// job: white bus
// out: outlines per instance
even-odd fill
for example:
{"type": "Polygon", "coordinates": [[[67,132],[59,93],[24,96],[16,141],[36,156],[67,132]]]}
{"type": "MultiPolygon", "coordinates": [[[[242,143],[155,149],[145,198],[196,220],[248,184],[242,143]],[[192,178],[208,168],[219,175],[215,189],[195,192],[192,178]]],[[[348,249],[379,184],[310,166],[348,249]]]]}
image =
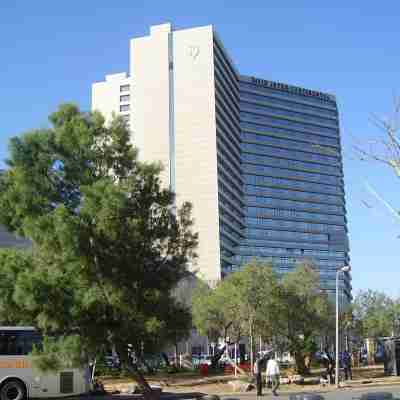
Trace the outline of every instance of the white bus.
{"type": "Polygon", "coordinates": [[[69,396],[82,394],[89,392],[90,378],[90,374],[88,370],[82,369],[67,369],[57,373],[44,374],[35,369],[32,365],[32,359],[28,354],[32,351],[33,344],[40,345],[42,338],[40,334],[32,327],[0,327],[0,400],[23,400],[28,398],[39,398],[69,396]]]}

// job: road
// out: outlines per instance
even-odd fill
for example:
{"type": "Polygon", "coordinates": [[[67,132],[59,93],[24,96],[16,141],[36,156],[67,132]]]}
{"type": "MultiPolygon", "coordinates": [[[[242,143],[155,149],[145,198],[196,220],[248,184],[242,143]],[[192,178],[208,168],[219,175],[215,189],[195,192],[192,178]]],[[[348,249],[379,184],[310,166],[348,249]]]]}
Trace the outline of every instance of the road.
{"type": "MultiPolygon", "coordinates": [[[[362,396],[367,394],[370,396],[362,399],[363,400],[400,400],[400,385],[394,386],[386,386],[371,388],[363,388],[341,389],[334,391],[324,393],[320,393],[323,400],[361,400],[362,396]],[[378,393],[385,393],[387,396],[372,396],[378,393]]],[[[278,397],[273,397],[269,392],[264,392],[265,394],[261,397],[257,398],[255,394],[251,393],[239,394],[234,394],[227,396],[220,396],[222,400],[297,400],[294,394],[281,393],[278,397]]],[[[115,395],[95,396],[89,395],[80,398],[84,400],[142,400],[141,395],[115,395]]],[[[177,394],[169,393],[165,393],[161,396],[161,400],[197,400],[201,398],[199,393],[181,393],[177,394]]]]}
{"type": "MultiPolygon", "coordinates": [[[[355,389],[341,389],[337,391],[324,393],[320,393],[324,400],[360,400],[363,395],[369,394],[368,400],[387,400],[391,399],[396,400],[400,400],[400,385],[396,386],[388,387],[383,386],[383,387],[355,389]],[[391,393],[392,397],[380,396],[371,396],[376,393],[385,393],[390,396],[391,393]]],[[[293,394],[289,394],[281,393],[277,398],[268,393],[258,399],[260,400],[289,400],[296,399],[293,394]]],[[[255,395],[247,394],[249,395],[235,395],[222,397],[222,400],[258,400],[255,395]]]]}

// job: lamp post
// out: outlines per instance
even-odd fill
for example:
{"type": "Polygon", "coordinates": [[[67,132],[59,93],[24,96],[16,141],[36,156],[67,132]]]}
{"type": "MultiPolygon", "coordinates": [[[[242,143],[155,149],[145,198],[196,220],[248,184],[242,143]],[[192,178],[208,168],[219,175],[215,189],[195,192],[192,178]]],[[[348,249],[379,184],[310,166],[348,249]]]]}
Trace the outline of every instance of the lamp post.
{"type": "Polygon", "coordinates": [[[336,274],[336,357],[335,364],[336,362],[335,377],[335,382],[337,389],[339,386],[339,274],[342,272],[348,272],[352,269],[351,268],[350,266],[344,266],[342,267],[337,269],[336,274]]]}

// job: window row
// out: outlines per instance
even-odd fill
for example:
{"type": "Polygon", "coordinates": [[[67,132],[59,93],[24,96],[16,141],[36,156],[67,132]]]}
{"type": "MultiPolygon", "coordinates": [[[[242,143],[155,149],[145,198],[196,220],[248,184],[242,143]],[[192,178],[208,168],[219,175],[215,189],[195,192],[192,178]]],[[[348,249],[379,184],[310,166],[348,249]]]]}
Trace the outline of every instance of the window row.
{"type": "Polygon", "coordinates": [[[306,247],[312,249],[316,249],[329,250],[330,248],[328,243],[308,243],[292,241],[292,242],[287,240],[283,241],[265,238],[266,239],[256,239],[244,238],[240,243],[244,246],[258,246],[269,247],[273,246],[282,247],[306,247]]]}
{"type": "Polygon", "coordinates": [[[262,135],[251,133],[242,132],[241,137],[243,141],[249,141],[258,142],[262,144],[275,145],[295,149],[301,150],[308,153],[315,153],[329,155],[336,159],[341,156],[339,152],[336,147],[330,147],[324,146],[292,140],[282,139],[266,135],[262,135]]]}
{"type": "Polygon", "coordinates": [[[277,117],[262,115],[250,112],[241,111],[240,114],[241,120],[249,122],[272,124],[276,125],[280,125],[291,128],[312,133],[321,134],[325,134],[334,138],[338,136],[338,129],[319,126],[313,125],[303,122],[294,121],[279,117],[277,117]]]}
{"type": "Polygon", "coordinates": [[[229,234],[235,238],[240,240],[242,236],[237,233],[236,230],[233,229],[228,225],[222,222],[220,222],[220,230],[221,232],[229,234]]]}
{"type": "Polygon", "coordinates": [[[246,228],[245,231],[246,237],[251,238],[280,238],[297,240],[306,241],[329,241],[329,234],[308,233],[287,231],[281,231],[267,230],[255,228],[246,228]]]}
{"type": "Polygon", "coordinates": [[[221,246],[220,251],[221,256],[229,258],[229,257],[233,257],[235,254],[228,250],[222,247],[221,246]]]}
{"type": "Polygon", "coordinates": [[[243,226],[243,222],[241,221],[239,221],[229,213],[224,211],[225,210],[220,210],[219,215],[225,222],[229,222],[233,228],[234,227],[240,231],[243,226]]]}
{"type": "Polygon", "coordinates": [[[328,117],[337,118],[337,111],[329,109],[316,107],[311,105],[299,103],[278,99],[278,98],[265,95],[262,95],[242,90],[240,93],[240,99],[245,100],[256,101],[264,103],[268,105],[273,105],[285,107],[297,111],[301,112],[302,111],[310,113],[328,117]]]}
{"type": "Polygon", "coordinates": [[[120,102],[129,102],[130,100],[130,95],[121,95],[120,98],[120,102]]]}
{"type": "Polygon", "coordinates": [[[290,248],[268,247],[258,247],[240,246],[239,250],[241,254],[253,255],[273,254],[285,254],[305,256],[331,257],[345,257],[345,253],[343,252],[323,250],[305,249],[290,248]]]}
{"type": "Polygon", "coordinates": [[[287,99],[294,101],[300,101],[303,103],[308,104],[306,103],[314,104],[334,110],[337,110],[334,102],[327,101],[321,98],[304,96],[296,94],[265,87],[261,87],[251,83],[244,82],[240,82],[240,88],[247,88],[260,93],[260,94],[271,95],[275,97],[287,99]]]}
{"type": "Polygon", "coordinates": [[[239,110],[238,97],[238,90],[233,88],[232,83],[229,76],[224,71],[218,61],[214,63],[215,69],[215,78],[217,91],[224,95],[225,101],[227,101],[226,97],[229,97],[229,102],[234,106],[237,114],[239,110]]]}
{"type": "Polygon", "coordinates": [[[230,186],[226,185],[225,179],[219,179],[218,182],[218,190],[224,194],[229,197],[229,199],[233,202],[241,209],[242,209],[242,204],[243,202],[242,195],[235,192],[237,191],[230,187],[230,186]]]}
{"type": "Polygon", "coordinates": [[[226,236],[222,234],[221,235],[221,240],[220,238],[221,243],[226,245],[232,248],[235,248],[237,246],[237,242],[235,242],[226,236]]]}
{"type": "Polygon", "coordinates": [[[242,201],[243,189],[241,182],[239,182],[234,178],[229,175],[221,168],[219,168],[218,173],[219,182],[223,181],[228,188],[238,201],[242,201]]]}
{"type": "Polygon", "coordinates": [[[220,213],[229,213],[235,215],[237,219],[241,220],[242,222],[243,216],[243,215],[236,210],[238,209],[235,208],[229,203],[220,198],[219,201],[220,206],[219,209],[220,213]]]}
{"type": "Polygon", "coordinates": [[[343,195],[343,190],[338,186],[329,185],[314,183],[309,183],[309,182],[290,179],[286,179],[273,177],[269,177],[257,175],[244,174],[244,180],[247,184],[271,186],[281,186],[286,187],[290,189],[297,189],[321,193],[330,193],[339,195],[343,195]]]}
{"type": "Polygon", "coordinates": [[[304,201],[308,201],[323,202],[337,204],[343,204],[344,199],[342,197],[324,194],[320,194],[307,192],[303,192],[291,190],[274,188],[263,187],[250,185],[244,185],[245,194],[267,196],[276,196],[280,197],[284,199],[295,199],[304,201]]]}
{"type": "Polygon", "coordinates": [[[120,88],[120,92],[125,92],[130,90],[130,85],[128,84],[124,84],[126,85],[121,85],[120,88]]]}
{"type": "Polygon", "coordinates": [[[221,108],[219,103],[217,101],[216,103],[216,121],[217,127],[221,126],[226,127],[225,132],[227,131],[232,133],[234,133],[230,135],[238,146],[239,148],[240,144],[240,126],[238,127],[236,123],[233,123],[231,119],[227,118],[226,114],[225,112],[221,112],[222,108],[221,108]],[[236,132],[238,132],[237,136],[236,132]]]}
{"type": "MultiPolygon", "coordinates": [[[[302,258],[290,257],[268,256],[266,257],[262,257],[262,261],[271,263],[274,265],[281,265],[279,264],[288,265],[292,265],[301,264],[305,261],[302,258]]],[[[341,261],[327,260],[320,260],[317,262],[318,266],[323,266],[338,267],[342,265],[341,261]]],[[[248,262],[252,260],[255,256],[254,255],[238,256],[238,255],[234,257],[235,262],[243,264],[248,262]]]]}
{"type": "Polygon", "coordinates": [[[293,221],[278,220],[255,217],[245,217],[245,223],[249,225],[256,225],[260,227],[272,228],[279,229],[289,229],[305,231],[326,232],[328,233],[333,232],[337,232],[346,233],[345,228],[342,226],[326,224],[317,223],[313,223],[293,221]]]}
{"type": "Polygon", "coordinates": [[[310,202],[304,202],[293,200],[286,200],[273,198],[254,196],[244,196],[244,199],[247,204],[255,204],[275,207],[298,208],[326,212],[338,213],[343,214],[344,210],[343,206],[330,205],[326,204],[322,204],[310,202]]]}
{"type": "Polygon", "coordinates": [[[267,155],[279,157],[284,157],[290,159],[301,160],[306,161],[313,161],[324,164],[325,163],[332,165],[340,165],[340,162],[338,158],[329,156],[310,153],[294,150],[288,150],[276,147],[271,147],[267,145],[251,143],[242,143],[241,147],[242,151],[246,151],[263,155],[267,155]]]}
{"type": "Polygon", "coordinates": [[[125,112],[130,110],[130,105],[128,104],[122,104],[124,105],[120,105],[120,112],[125,112]]]}
{"type": "Polygon", "coordinates": [[[345,224],[345,220],[344,216],[336,215],[315,213],[309,212],[300,211],[292,209],[288,210],[283,209],[255,207],[246,207],[245,210],[248,216],[264,217],[289,218],[293,218],[311,220],[321,221],[336,222],[341,224],[345,224]]]}
{"type": "Polygon", "coordinates": [[[222,166],[224,169],[229,171],[232,176],[241,181],[242,179],[242,173],[240,165],[240,158],[232,158],[232,153],[227,149],[219,143],[217,139],[217,154],[218,166],[222,166]]]}
{"type": "Polygon", "coordinates": [[[229,59],[226,56],[218,41],[214,40],[214,47],[213,45],[214,50],[214,54],[216,58],[225,68],[228,71],[232,81],[236,84],[237,80],[236,72],[230,63],[229,59]]]}
{"type": "MultiPolygon", "coordinates": [[[[238,210],[238,206],[234,207],[230,202],[225,200],[224,197],[220,196],[219,199],[219,204],[223,206],[224,208],[228,209],[231,213],[235,214],[238,218],[242,218],[243,216],[238,210]]],[[[242,209],[240,206],[239,208],[242,210],[242,209]]]]}
{"type": "Polygon", "coordinates": [[[239,114],[238,110],[236,110],[232,104],[232,102],[226,98],[226,96],[219,87],[220,86],[216,86],[216,100],[217,104],[221,107],[230,120],[236,124],[239,124],[239,114]]]}
{"type": "Polygon", "coordinates": [[[272,107],[265,105],[259,105],[251,102],[247,102],[241,101],[240,105],[240,109],[244,111],[259,112],[264,114],[280,116],[284,117],[295,118],[296,120],[320,124],[327,126],[338,127],[337,121],[329,118],[320,117],[285,109],[272,107]]]}
{"type": "Polygon", "coordinates": [[[250,131],[267,135],[274,135],[284,138],[300,140],[306,141],[318,145],[325,146],[334,146],[339,147],[340,143],[338,138],[332,138],[327,136],[310,133],[306,133],[295,130],[289,130],[285,128],[281,128],[274,126],[262,124],[259,124],[251,122],[241,121],[240,124],[242,130],[250,131]]]}
{"type": "Polygon", "coordinates": [[[331,174],[339,176],[342,176],[342,172],[340,166],[333,166],[320,164],[312,162],[312,163],[301,161],[293,160],[282,158],[273,157],[265,155],[265,156],[254,154],[246,153],[242,153],[242,160],[245,161],[259,163],[265,165],[269,165],[278,167],[299,169],[301,170],[305,169],[306,170],[321,172],[327,174],[331,174]]]}
{"type": "Polygon", "coordinates": [[[242,165],[242,169],[244,172],[255,173],[261,173],[265,175],[272,176],[287,178],[294,178],[301,179],[307,181],[325,182],[326,184],[330,184],[334,185],[343,186],[343,182],[341,178],[337,177],[337,176],[306,172],[302,171],[288,170],[280,168],[253,164],[243,163],[242,165]]]}

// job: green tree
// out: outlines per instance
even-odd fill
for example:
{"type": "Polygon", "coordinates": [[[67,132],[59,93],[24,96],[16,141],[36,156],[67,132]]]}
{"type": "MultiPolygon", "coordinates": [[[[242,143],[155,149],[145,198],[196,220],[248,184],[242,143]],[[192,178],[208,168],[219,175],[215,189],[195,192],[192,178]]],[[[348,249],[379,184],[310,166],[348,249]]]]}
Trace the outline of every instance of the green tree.
{"type": "MultiPolygon", "coordinates": [[[[153,393],[136,366],[130,362],[126,345],[131,344],[137,356],[141,355],[141,349],[158,350],[170,340],[176,313],[183,313],[188,317],[187,308],[176,300],[172,293],[178,283],[187,273],[187,265],[196,255],[197,235],[192,232],[191,205],[185,202],[177,210],[173,192],[162,188],[159,175],[160,165],[139,163],[124,122],[119,118],[114,119],[109,126],[105,126],[104,118],[98,113],[82,113],[75,105],[65,104],[50,116],[51,128],[32,131],[11,140],[9,168],[0,179],[0,220],[8,229],[32,240],[31,265],[16,274],[13,302],[32,318],[30,322],[46,334],[61,333],[57,352],[77,361],[77,352],[93,356],[102,348],[115,348],[123,364],[142,386],[147,397],[152,397],[153,393]]],[[[16,261],[11,261],[0,266],[3,271],[16,261]]],[[[54,347],[48,351],[54,356],[54,347]]]]}
{"type": "Polygon", "coordinates": [[[355,297],[353,304],[353,311],[355,319],[360,322],[361,328],[361,332],[363,337],[375,338],[392,335],[397,328],[398,318],[400,318],[400,312],[399,303],[394,300],[382,292],[369,289],[368,290],[359,292],[355,297]]]}
{"type": "Polygon", "coordinates": [[[282,349],[290,351],[294,355],[297,369],[300,374],[308,373],[307,367],[305,361],[310,354],[316,350],[315,339],[318,336],[331,324],[332,306],[329,302],[327,296],[320,291],[320,282],[318,273],[309,265],[299,265],[296,269],[283,275],[280,286],[279,294],[279,298],[276,303],[278,308],[275,314],[277,317],[276,325],[276,330],[279,336],[285,340],[281,343],[282,349]]]}
{"type": "Polygon", "coordinates": [[[227,314],[226,318],[232,322],[232,328],[237,331],[244,333],[250,338],[250,361],[253,366],[254,352],[254,337],[262,336],[267,340],[272,338],[275,322],[276,302],[278,291],[278,280],[270,263],[263,263],[254,259],[247,264],[239,271],[227,277],[218,289],[222,290],[224,293],[227,314]]]}
{"type": "Polygon", "coordinates": [[[2,326],[22,324],[29,324],[32,320],[32,316],[17,303],[14,298],[15,290],[15,283],[20,273],[26,270],[32,270],[32,253],[28,250],[6,249],[0,249],[0,323],[2,326]]]}
{"type": "Polygon", "coordinates": [[[253,362],[253,338],[260,335],[270,341],[274,331],[276,303],[278,286],[278,280],[270,264],[252,260],[239,271],[231,274],[223,280],[213,289],[204,284],[198,287],[193,298],[193,312],[194,324],[201,334],[207,335],[212,341],[216,341],[220,338],[230,337],[235,342],[239,342],[242,336],[250,337],[251,357],[253,362]]]}
{"type": "Polygon", "coordinates": [[[220,295],[220,291],[217,289],[221,283],[218,284],[216,289],[211,289],[205,282],[200,281],[196,288],[194,289],[192,299],[192,311],[193,323],[197,330],[202,335],[207,336],[210,341],[217,343],[220,338],[226,338],[229,326],[231,325],[231,321],[226,319],[226,315],[224,309],[226,306],[223,296],[220,295]]]}

